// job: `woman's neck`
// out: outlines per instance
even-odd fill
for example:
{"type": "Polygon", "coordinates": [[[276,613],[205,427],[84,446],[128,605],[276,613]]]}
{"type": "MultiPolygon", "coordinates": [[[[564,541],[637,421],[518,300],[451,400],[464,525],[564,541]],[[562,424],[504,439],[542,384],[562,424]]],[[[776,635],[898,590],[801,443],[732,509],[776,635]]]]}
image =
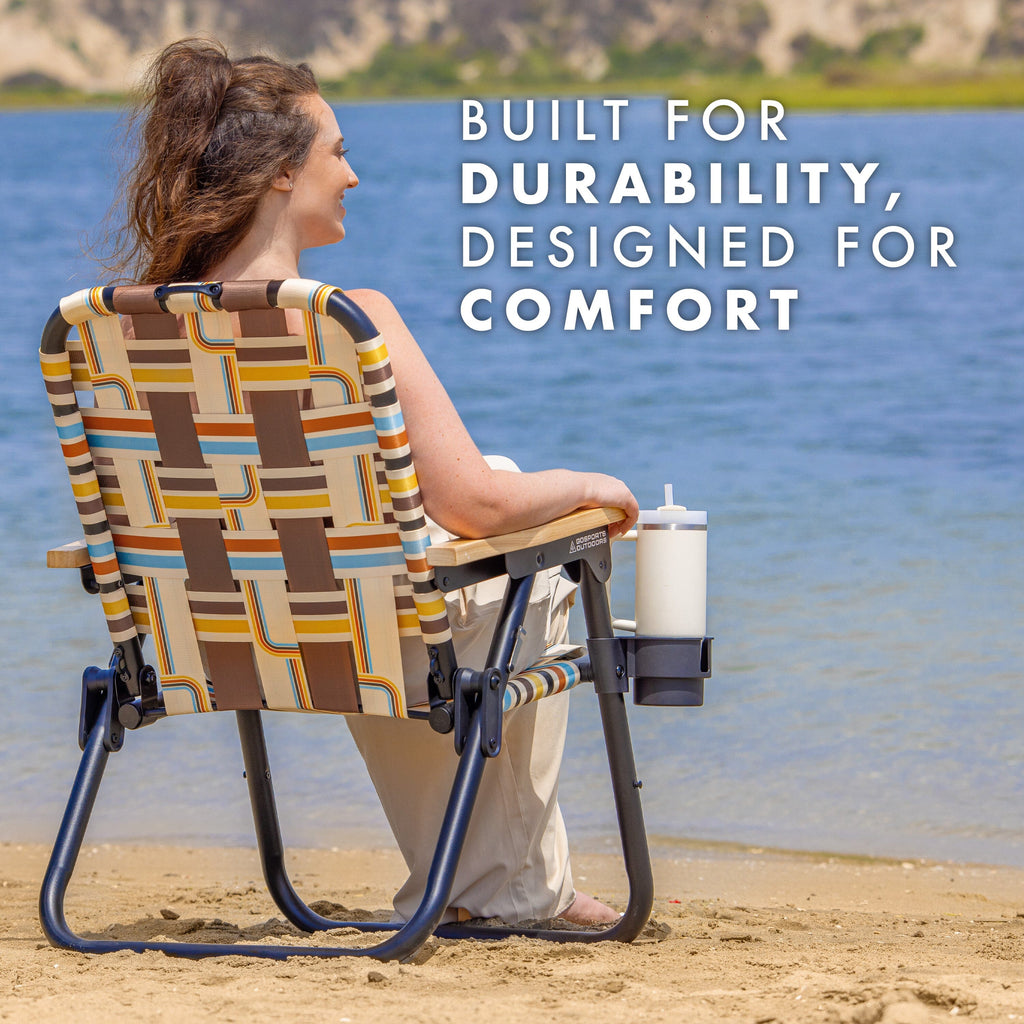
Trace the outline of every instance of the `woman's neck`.
{"type": "Polygon", "coordinates": [[[211,280],[274,280],[298,277],[299,246],[293,244],[287,235],[283,235],[265,203],[258,213],[252,227],[223,260],[209,270],[206,276],[211,280]]]}

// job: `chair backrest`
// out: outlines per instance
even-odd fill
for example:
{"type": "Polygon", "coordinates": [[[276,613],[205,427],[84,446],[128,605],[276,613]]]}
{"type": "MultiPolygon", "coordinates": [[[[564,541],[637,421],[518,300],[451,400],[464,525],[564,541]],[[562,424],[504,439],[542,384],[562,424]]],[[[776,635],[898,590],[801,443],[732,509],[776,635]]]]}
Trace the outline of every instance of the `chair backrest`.
{"type": "Polygon", "coordinates": [[[299,279],[293,281],[92,288],[63,299],[42,336],[41,364],[112,640],[117,644],[150,633],[149,660],[159,674],[168,714],[233,709],[315,710],[405,717],[408,713],[399,638],[418,635],[429,645],[451,639],[446,609],[424,555],[430,541],[385,343],[364,313],[337,288],[299,279]],[[288,334],[284,309],[302,310],[304,334],[288,334]]]}

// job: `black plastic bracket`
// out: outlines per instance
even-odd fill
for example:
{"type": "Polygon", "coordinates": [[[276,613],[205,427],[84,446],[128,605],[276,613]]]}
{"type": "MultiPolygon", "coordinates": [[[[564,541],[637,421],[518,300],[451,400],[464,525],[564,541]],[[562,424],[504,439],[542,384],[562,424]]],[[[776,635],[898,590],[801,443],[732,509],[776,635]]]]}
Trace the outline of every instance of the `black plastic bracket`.
{"type": "Polygon", "coordinates": [[[428,720],[433,730],[444,735],[451,732],[455,724],[454,712],[452,703],[455,690],[454,678],[457,668],[457,664],[453,645],[451,639],[441,643],[428,645],[427,650],[429,662],[427,684],[429,707],[428,720]]]}
{"type": "Polygon", "coordinates": [[[496,757],[500,751],[502,739],[502,712],[507,673],[497,668],[489,668],[482,671],[460,668],[455,673],[456,692],[454,708],[455,751],[461,757],[470,731],[472,713],[478,706],[481,720],[481,752],[486,757],[496,757]]]}
{"type": "Polygon", "coordinates": [[[507,679],[507,673],[503,670],[491,668],[482,673],[481,688],[481,705],[482,721],[481,752],[487,757],[496,757],[501,750],[503,702],[507,679]]]}
{"type": "Polygon", "coordinates": [[[586,639],[591,663],[596,693],[626,693],[629,689],[626,642],[626,637],[599,637],[586,639]]]}
{"type": "MultiPolygon", "coordinates": [[[[155,670],[144,661],[140,641],[136,636],[115,646],[110,666],[116,670],[116,676],[119,687],[119,692],[127,694],[131,698],[137,698],[143,715],[159,714],[162,709],[162,702],[155,670]]],[[[128,700],[119,700],[118,704],[127,704],[128,700]]]]}
{"type": "Polygon", "coordinates": [[[202,294],[216,301],[220,299],[223,289],[221,282],[164,284],[154,288],[154,297],[166,313],[166,299],[171,295],[181,293],[202,294]]]}
{"type": "Polygon", "coordinates": [[[93,596],[100,594],[100,586],[96,578],[91,562],[79,568],[81,583],[84,590],[89,594],[93,596]]]}
{"type": "Polygon", "coordinates": [[[619,637],[589,638],[587,642],[592,665],[596,693],[627,693],[630,678],[634,680],[634,703],[647,706],[702,706],[704,682],[711,674],[711,637],[682,638],[666,637],[627,636],[619,637]]]}
{"type": "Polygon", "coordinates": [[[101,729],[103,746],[109,753],[121,750],[124,738],[124,731],[116,716],[117,700],[106,700],[108,693],[116,693],[116,668],[112,665],[105,670],[95,666],[88,666],[83,673],[79,728],[79,746],[84,752],[88,740],[94,729],[101,729]]]}

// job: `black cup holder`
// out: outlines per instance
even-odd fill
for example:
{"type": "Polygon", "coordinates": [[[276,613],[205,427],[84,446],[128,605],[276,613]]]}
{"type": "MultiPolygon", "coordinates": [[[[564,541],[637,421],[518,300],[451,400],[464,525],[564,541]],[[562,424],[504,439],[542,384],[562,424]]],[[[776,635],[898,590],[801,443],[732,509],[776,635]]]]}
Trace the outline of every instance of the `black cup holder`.
{"type": "Polygon", "coordinates": [[[600,692],[627,692],[629,679],[633,680],[634,703],[643,706],[663,706],[696,707],[703,705],[704,682],[711,674],[711,637],[688,638],[633,636],[592,639],[587,641],[595,677],[595,688],[600,692]]]}

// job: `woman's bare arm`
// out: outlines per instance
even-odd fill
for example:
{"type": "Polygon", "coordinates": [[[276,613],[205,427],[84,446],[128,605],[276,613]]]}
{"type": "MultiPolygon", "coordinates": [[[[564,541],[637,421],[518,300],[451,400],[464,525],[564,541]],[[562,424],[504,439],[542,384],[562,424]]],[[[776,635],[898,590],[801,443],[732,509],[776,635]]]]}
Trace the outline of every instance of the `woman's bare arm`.
{"type": "Polygon", "coordinates": [[[623,532],[635,523],[638,511],[637,501],[624,483],[608,475],[555,469],[532,473],[517,473],[489,468],[467,431],[444,388],[389,298],[373,290],[353,290],[347,294],[365,310],[386,341],[427,514],[444,528],[461,537],[482,537],[534,526],[580,508],[610,506],[624,509],[627,518],[611,529],[613,533],[623,532]]]}

